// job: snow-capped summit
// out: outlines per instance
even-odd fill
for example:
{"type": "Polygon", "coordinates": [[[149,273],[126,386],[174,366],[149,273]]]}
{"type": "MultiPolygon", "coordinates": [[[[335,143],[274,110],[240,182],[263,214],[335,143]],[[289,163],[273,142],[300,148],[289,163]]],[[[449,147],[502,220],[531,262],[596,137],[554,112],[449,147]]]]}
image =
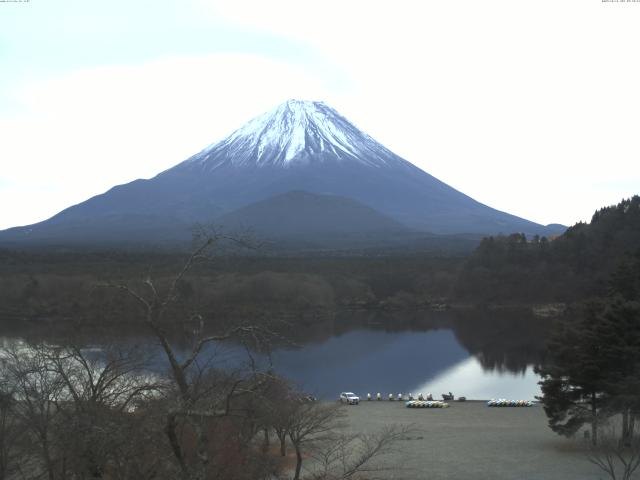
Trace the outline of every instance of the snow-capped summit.
{"type": "Polygon", "coordinates": [[[187,161],[192,164],[202,165],[206,170],[212,170],[222,165],[247,166],[275,166],[288,167],[298,164],[304,164],[314,161],[354,161],[374,167],[383,167],[393,163],[406,163],[402,159],[361,131],[331,107],[322,102],[307,101],[290,99],[269,111],[253,119],[221,141],[208,147],[187,161]]]}
{"type": "Polygon", "coordinates": [[[228,226],[242,225],[275,238],[293,237],[313,242],[321,249],[327,246],[326,239],[348,237],[344,242],[389,242],[412,241],[414,232],[428,232],[440,234],[488,234],[521,232],[544,235],[551,233],[546,227],[489,207],[458,191],[398,156],[361,131],[332,108],[321,102],[289,100],[246,124],[221,141],[150,179],[141,179],[119,186],[67,209],[41,223],[0,232],[0,241],[55,243],[62,245],[75,242],[169,242],[188,238],[194,222],[215,223],[228,226]]]}

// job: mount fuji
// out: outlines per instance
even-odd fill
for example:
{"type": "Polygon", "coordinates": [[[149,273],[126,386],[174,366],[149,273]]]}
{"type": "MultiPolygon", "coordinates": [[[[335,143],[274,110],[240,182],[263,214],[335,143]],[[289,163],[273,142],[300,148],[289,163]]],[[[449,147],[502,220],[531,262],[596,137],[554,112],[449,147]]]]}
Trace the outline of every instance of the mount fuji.
{"type": "Polygon", "coordinates": [[[210,146],[186,160],[150,179],[140,179],[115,187],[80,204],[69,207],[46,221],[24,227],[17,227],[0,232],[0,242],[45,244],[148,243],[168,243],[185,240],[190,234],[190,227],[197,221],[231,227],[247,227],[266,237],[314,237],[321,234],[338,236],[359,234],[379,239],[385,238],[415,237],[416,233],[481,235],[518,232],[544,235],[555,234],[564,229],[560,226],[544,226],[486,206],[449,186],[395,154],[356,127],[332,108],[321,102],[289,100],[246,124],[221,141],[210,146]]]}

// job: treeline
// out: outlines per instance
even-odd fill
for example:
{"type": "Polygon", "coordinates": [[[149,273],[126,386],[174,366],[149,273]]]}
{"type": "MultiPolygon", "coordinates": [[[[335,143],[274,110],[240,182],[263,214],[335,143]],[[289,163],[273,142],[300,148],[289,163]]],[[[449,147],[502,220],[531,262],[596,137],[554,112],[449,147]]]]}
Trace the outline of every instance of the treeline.
{"type": "MultiPolygon", "coordinates": [[[[284,257],[250,256],[216,257],[194,269],[179,285],[185,295],[203,311],[209,314],[247,315],[257,312],[294,312],[362,308],[398,309],[403,308],[422,308],[441,303],[443,298],[449,298],[463,258],[455,257],[436,257],[416,255],[404,257],[284,257]]],[[[0,320],[31,321],[56,321],[82,318],[100,323],[106,320],[102,312],[118,309],[122,312],[120,319],[126,321],[127,313],[121,301],[114,301],[103,287],[110,283],[138,280],[151,273],[160,283],[170,281],[172,273],[184,259],[184,255],[93,254],[73,255],[16,252],[4,251],[0,263],[0,320]]]]}
{"type": "MultiPolygon", "coordinates": [[[[589,224],[579,223],[557,238],[533,237],[517,234],[484,238],[472,254],[465,256],[446,256],[414,252],[405,256],[277,256],[251,251],[238,255],[222,255],[198,267],[179,285],[206,313],[244,315],[256,312],[302,312],[359,308],[388,310],[441,308],[453,304],[527,304],[560,302],[569,303],[607,293],[609,275],[640,246],[640,197],[636,196],[617,205],[598,210],[589,224]]],[[[51,321],[83,318],[87,321],[104,322],[102,312],[115,306],[98,286],[117,281],[131,281],[151,273],[160,281],[167,281],[185,254],[106,251],[102,252],[0,251],[0,319],[51,321]]],[[[124,309],[120,318],[127,321],[124,309]]]]}
{"type": "Polygon", "coordinates": [[[538,237],[528,238],[521,234],[485,238],[465,264],[457,281],[454,294],[459,298],[487,302],[569,302],[607,294],[609,276],[620,266],[624,264],[640,247],[640,197],[635,196],[616,205],[598,210],[593,216],[590,223],[579,223],[571,227],[561,236],[551,239],[538,237]]]}

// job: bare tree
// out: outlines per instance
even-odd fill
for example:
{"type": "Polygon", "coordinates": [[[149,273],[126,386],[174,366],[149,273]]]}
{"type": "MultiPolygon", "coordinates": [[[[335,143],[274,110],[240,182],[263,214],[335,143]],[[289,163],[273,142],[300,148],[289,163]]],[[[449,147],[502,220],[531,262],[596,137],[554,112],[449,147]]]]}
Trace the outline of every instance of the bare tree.
{"type": "Polygon", "coordinates": [[[313,480],[343,480],[361,478],[369,480],[388,477],[389,471],[398,469],[396,465],[389,464],[385,459],[384,463],[380,461],[385,457],[394,452],[396,443],[414,431],[411,426],[404,426],[392,425],[375,434],[341,434],[330,437],[323,445],[312,453],[312,457],[315,461],[315,468],[309,478],[313,480]]]}
{"type": "Polygon", "coordinates": [[[640,466],[640,438],[636,436],[622,439],[618,438],[614,428],[609,426],[608,430],[601,431],[600,439],[598,445],[591,445],[587,455],[587,460],[596,466],[612,480],[630,480],[635,472],[640,466]]]}
{"type": "MultiPolygon", "coordinates": [[[[8,350],[2,374],[7,381],[7,395],[0,396],[0,453],[7,451],[4,418],[17,422],[31,447],[20,451],[23,476],[27,478],[70,479],[159,479],[207,480],[214,479],[255,480],[273,478],[275,459],[268,455],[268,434],[272,429],[280,439],[282,456],[286,454],[287,437],[296,453],[295,480],[301,480],[303,458],[315,455],[312,478],[338,479],[356,478],[358,474],[384,471],[372,461],[385,454],[400,433],[394,429],[377,435],[337,435],[344,413],[341,405],[310,402],[271,372],[262,372],[253,358],[253,348],[269,344],[275,335],[257,322],[219,326],[217,334],[205,335],[203,316],[188,304],[189,289],[185,287],[186,276],[196,266],[211,259],[211,250],[227,237],[214,235],[203,238],[175,275],[167,281],[153,279],[149,275],[137,284],[112,283],[104,286],[121,293],[131,304],[137,305],[140,321],[151,332],[168,364],[168,374],[150,374],[143,358],[132,352],[108,346],[95,352],[77,345],[64,346],[36,345],[8,350]],[[210,354],[210,345],[229,340],[238,341],[246,346],[248,365],[231,371],[210,354]],[[190,325],[191,344],[189,348],[174,343],[170,333],[175,325],[190,325]],[[261,431],[266,434],[261,455],[256,438],[261,431]]],[[[0,468],[11,463],[11,455],[0,458],[0,468]]]]}
{"type": "MultiPolygon", "coordinates": [[[[134,444],[141,438],[128,427],[134,423],[143,431],[139,415],[134,415],[134,409],[161,390],[152,377],[143,371],[144,365],[137,356],[115,349],[92,354],[76,346],[62,347],[41,344],[7,349],[3,352],[5,381],[12,389],[13,402],[11,415],[26,437],[21,447],[33,445],[38,448],[20,448],[21,465],[26,476],[33,479],[43,475],[52,480],[59,478],[103,478],[116,464],[122,465],[140,452],[140,447],[134,444]]],[[[140,442],[144,446],[154,444],[140,442]]]]}
{"type": "Polygon", "coordinates": [[[295,417],[296,410],[303,401],[302,396],[292,388],[288,381],[283,378],[276,375],[272,375],[262,401],[263,406],[266,411],[265,429],[268,430],[272,429],[279,441],[279,446],[280,456],[286,456],[286,445],[289,431],[292,421],[295,417]]]}
{"type": "Polygon", "coordinates": [[[87,474],[92,478],[102,478],[116,462],[121,464],[131,457],[127,450],[140,450],[129,441],[137,436],[124,437],[123,433],[128,431],[127,424],[138,423],[132,414],[138,406],[162,392],[164,385],[146,371],[147,364],[143,356],[134,349],[125,350],[108,346],[93,354],[73,344],[67,347],[47,347],[44,351],[48,362],[47,368],[63,382],[65,394],[58,406],[62,421],[59,426],[58,444],[65,445],[67,453],[67,468],[79,475],[87,474]]]}
{"type": "Polygon", "coordinates": [[[4,371],[7,381],[11,384],[16,400],[14,415],[30,438],[31,450],[22,453],[22,462],[24,467],[29,469],[33,476],[40,475],[52,480],[65,476],[65,452],[57,444],[55,435],[60,413],[58,404],[64,397],[64,384],[58,376],[52,373],[47,363],[47,358],[42,349],[14,346],[3,351],[4,360],[4,371]]]}
{"type": "Polygon", "coordinates": [[[303,458],[303,454],[306,450],[310,450],[316,445],[328,439],[336,429],[342,426],[341,420],[344,418],[344,408],[339,404],[329,404],[323,403],[312,402],[308,403],[298,403],[297,407],[291,412],[287,432],[296,453],[296,466],[293,480],[300,480],[303,458]]]}
{"type": "Polygon", "coordinates": [[[187,314],[184,309],[176,308],[181,300],[181,286],[188,272],[197,265],[211,260],[212,251],[225,241],[246,246],[246,242],[214,232],[200,237],[196,247],[166,288],[162,288],[148,275],[137,289],[125,284],[113,284],[107,285],[124,292],[141,307],[142,321],[156,338],[168,363],[175,394],[175,405],[167,411],[165,431],[175,459],[179,466],[182,478],[190,480],[204,480],[210,467],[210,455],[212,436],[208,430],[213,419],[233,415],[233,400],[246,395],[256,394],[262,387],[261,376],[254,373],[248,378],[233,378],[223,375],[206,375],[214,368],[202,355],[210,343],[236,339],[255,344],[262,343],[271,333],[265,328],[247,324],[234,326],[217,335],[202,335],[204,319],[199,312],[187,314]],[[194,333],[196,338],[191,350],[181,356],[171,342],[166,328],[167,322],[175,324],[185,322],[196,326],[194,333]],[[194,456],[188,455],[180,438],[185,423],[194,436],[194,456]],[[224,377],[224,385],[218,383],[224,377]]]}
{"type": "MultiPolygon", "coordinates": [[[[0,480],[4,480],[12,477],[13,473],[17,470],[20,458],[20,453],[18,449],[18,445],[23,433],[17,421],[15,409],[16,407],[16,401],[12,385],[5,378],[0,378],[0,480]]],[[[0,359],[0,366],[2,366],[2,359],[0,359]]]]}

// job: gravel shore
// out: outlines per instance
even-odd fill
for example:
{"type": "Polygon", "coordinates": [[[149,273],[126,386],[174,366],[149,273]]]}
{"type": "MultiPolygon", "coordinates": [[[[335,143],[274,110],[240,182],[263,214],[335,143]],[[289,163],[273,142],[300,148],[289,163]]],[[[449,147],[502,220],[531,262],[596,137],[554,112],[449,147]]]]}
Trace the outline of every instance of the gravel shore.
{"type": "Polygon", "coordinates": [[[541,406],[488,408],[485,402],[474,401],[460,402],[450,402],[450,407],[445,409],[411,409],[405,407],[404,402],[374,401],[364,401],[360,405],[347,407],[348,429],[355,432],[372,433],[392,424],[411,425],[417,430],[398,443],[396,451],[384,463],[400,466],[398,473],[389,474],[388,478],[421,480],[456,479],[473,479],[512,480],[516,479],[547,480],[585,480],[605,478],[586,458],[584,440],[569,440],[552,432],[547,425],[547,419],[541,406]]]}

